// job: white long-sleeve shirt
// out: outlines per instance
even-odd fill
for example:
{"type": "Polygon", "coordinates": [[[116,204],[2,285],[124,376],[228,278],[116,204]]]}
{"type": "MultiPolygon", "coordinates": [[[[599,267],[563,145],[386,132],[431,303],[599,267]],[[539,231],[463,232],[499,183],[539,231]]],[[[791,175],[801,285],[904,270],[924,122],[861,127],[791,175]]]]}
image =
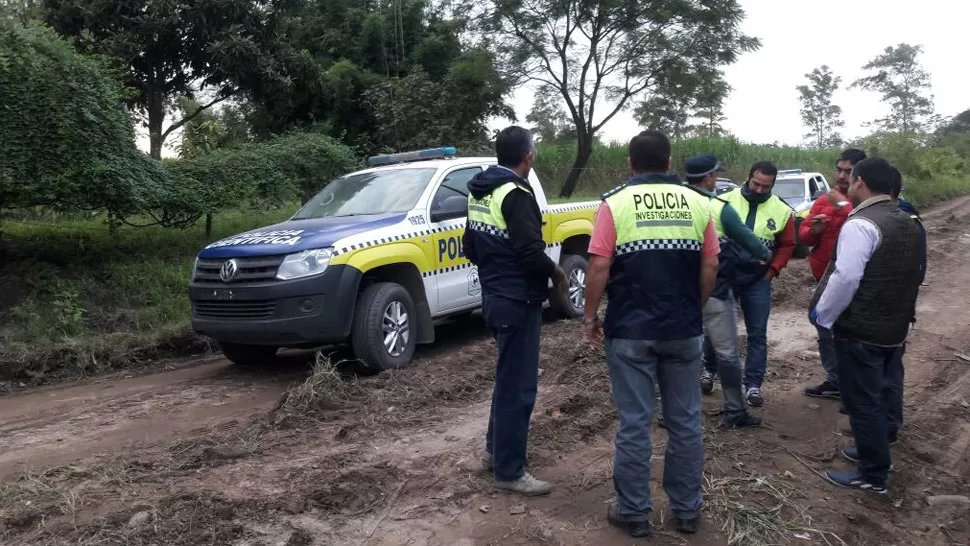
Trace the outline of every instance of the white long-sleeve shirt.
{"type": "Polygon", "coordinates": [[[868,262],[881,241],[880,230],[868,219],[855,216],[857,212],[876,203],[890,200],[890,196],[878,196],[866,200],[850,213],[848,220],[842,227],[838,238],[835,267],[815,308],[817,324],[830,330],[845,309],[849,306],[857,291],[868,262]]]}

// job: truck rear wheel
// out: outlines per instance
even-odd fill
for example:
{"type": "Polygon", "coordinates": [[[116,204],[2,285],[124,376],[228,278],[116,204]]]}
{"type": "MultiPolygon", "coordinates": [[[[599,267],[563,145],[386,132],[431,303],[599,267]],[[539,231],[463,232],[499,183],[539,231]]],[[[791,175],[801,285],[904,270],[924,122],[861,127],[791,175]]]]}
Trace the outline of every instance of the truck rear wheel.
{"type": "Polygon", "coordinates": [[[416,317],[414,304],[410,294],[403,286],[395,283],[384,282],[374,284],[366,288],[359,297],[353,323],[351,341],[355,355],[367,371],[379,371],[405,368],[410,365],[416,343],[416,317]]]}
{"type": "Polygon", "coordinates": [[[569,281],[569,289],[566,295],[560,295],[554,287],[550,295],[550,305],[558,317],[572,319],[583,316],[585,308],[586,276],[588,263],[584,257],[570,254],[561,259],[561,265],[564,270],[569,281]]]}
{"type": "Polygon", "coordinates": [[[242,366],[253,367],[264,366],[272,360],[278,349],[277,347],[269,346],[241,344],[228,342],[219,341],[218,344],[222,352],[226,358],[234,363],[242,366]]]}

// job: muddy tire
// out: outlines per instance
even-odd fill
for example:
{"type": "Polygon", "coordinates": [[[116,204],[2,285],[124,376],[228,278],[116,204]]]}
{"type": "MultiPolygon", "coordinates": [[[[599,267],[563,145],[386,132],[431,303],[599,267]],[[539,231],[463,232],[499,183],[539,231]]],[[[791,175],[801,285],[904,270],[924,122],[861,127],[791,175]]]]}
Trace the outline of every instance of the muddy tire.
{"type": "Polygon", "coordinates": [[[271,346],[253,345],[224,342],[220,341],[218,344],[222,353],[227,359],[236,364],[247,367],[260,367],[265,366],[271,363],[279,348],[271,346]]]}
{"type": "Polygon", "coordinates": [[[588,263],[584,257],[570,254],[565,256],[561,259],[561,265],[564,270],[569,281],[570,287],[566,295],[562,296],[553,288],[550,293],[550,305],[557,317],[568,319],[580,318],[584,315],[586,279],[588,263]]]}
{"type": "Polygon", "coordinates": [[[354,353],[364,370],[373,371],[391,370],[404,368],[410,366],[417,339],[415,306],[409,292],[401,285],[394,283],[376,283],[366,288],[358,298],[352,329],[351,341],[354,353]]]}

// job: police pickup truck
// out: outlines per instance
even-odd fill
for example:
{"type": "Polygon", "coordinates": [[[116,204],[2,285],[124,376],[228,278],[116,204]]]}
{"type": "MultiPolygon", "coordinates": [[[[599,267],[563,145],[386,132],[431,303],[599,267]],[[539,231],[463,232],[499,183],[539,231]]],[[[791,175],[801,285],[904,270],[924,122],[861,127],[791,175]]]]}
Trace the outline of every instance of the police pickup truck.
{"type": "MultiPolygon", "coordinates": [[[[368,168],[336,178],[285,222],[239,234],[211,243],[198,253],[189,287],[193,330],[216,340],[225,356],[237,364],[256,365],[270,362],[279,348],[309,348],[349,342],[357,359],[366,367],[377,371],[409,366],[416,344],[434,342],[436,325],[443,318],[469,313],[482,305],[477,269],[463,255],[461,240],[467,216],[467,182],[497,160],[487,157],[457,157],[454,147],[369,157],[368,168]]],[[[565,269],[571,286],[563,297],[550,287],[549,305],[561,318],[577,318],[583,314],[588,247],[598,201],[550,205],[534,172],[529,176],[542,214],[546,253],[565,269]]]]}

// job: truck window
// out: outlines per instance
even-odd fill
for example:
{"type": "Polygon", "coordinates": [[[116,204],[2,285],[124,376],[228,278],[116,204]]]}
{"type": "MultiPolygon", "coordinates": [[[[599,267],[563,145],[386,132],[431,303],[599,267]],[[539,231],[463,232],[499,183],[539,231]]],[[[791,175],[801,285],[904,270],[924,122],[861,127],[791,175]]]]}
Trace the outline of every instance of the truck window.
{"type": "Polygon", "coordinates": [[[813,195],[819,190],[818,177],[814,177],[810,179],[809,186],[809,196],[813,195]]]}
{"type": "Polygon", "coordinates": [[[773,194],[784,200],[795,198],[804,198],[805,178],[780,178],[776,180],[775,185],[772,190],[773,194]]]}
{"type": "Polygon", "coordinates": [[[459,196],[467,198],[468,194],[467,184],[473,177],[481,172],[481,168],[476,167],[453,171],[446,175],[442,183],[439,187],[432,199],[431,206],[432,210],[440,206],[442,201],[447,198],[453,196],[459,196]]]}
{"type": "Polygon", "coordinates": [[[438,169],[432,168],[404,168],[399,169],[352,174],[334,180],[296,212],[292,220],[331,217],[337,217],[407,212],[412,210],[438,169]]]}

